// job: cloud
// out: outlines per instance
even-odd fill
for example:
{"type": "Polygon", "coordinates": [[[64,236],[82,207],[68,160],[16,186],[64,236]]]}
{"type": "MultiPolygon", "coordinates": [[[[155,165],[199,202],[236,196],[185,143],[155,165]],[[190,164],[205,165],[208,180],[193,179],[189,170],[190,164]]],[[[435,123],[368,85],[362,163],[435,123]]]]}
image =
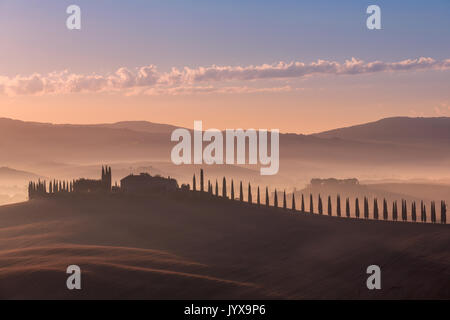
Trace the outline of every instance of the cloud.
{"type": "Polygon", "coordinates": [[[432,58],[423,57],[415,59],[411,59],[395,62],[385,62],[379,61],[367,62],[354,58],[341,63],[334,61],[320,60],[308,64],[303,62],[281,62],[274,64],[265,64],[254,66],[214,66],[193,68],[185,67],[181,69],[173,68],[167,72],[159,72],[154,65],[144,66],[133,70],[123,67],[107,75],[91,74],[74,74],[67,71],[55,72],[43,75],[37,73],[27,76],[18,75],[14,77],[0,76],[0,94],[15,95],[34,95],[80,93],[119,92],[129,95],[139,94],[152,95],[171,95],[217,93],[247,93],[292,91],[291,87],[256,88],[245,85],[237,86],[225,86],[231,82],[251,82],[267,80],[291,79],[308,77],[316,75],[355,75],[388,72],[401,72],[427,70],[445,70],[450,69],[450,59],[438,61],[432,58]]]}

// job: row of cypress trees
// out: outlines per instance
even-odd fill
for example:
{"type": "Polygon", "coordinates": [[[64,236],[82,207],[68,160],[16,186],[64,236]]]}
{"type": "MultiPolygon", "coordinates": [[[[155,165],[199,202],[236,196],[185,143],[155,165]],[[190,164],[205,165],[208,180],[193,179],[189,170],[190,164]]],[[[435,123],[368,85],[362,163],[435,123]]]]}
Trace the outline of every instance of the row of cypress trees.
{"type": "MultiPolygon", "coordinates": [[[[233,200],[237,199],[244,203],[244,194],[242,181],[240,181],[239,188],[239,197],[235,199],[234,185],[234,181],[231,180],[230,194],[229,198],[233,200]]],[[[209,179],[207,185],[207,192],[213,195],[219,196],[219,185],[216,179],[215,188],[209,179]]],[[[374,197],[373,201],[372,218],[376,220],[380,219],[378,199],[374,197]]],[[[406,200],[402,200],[401,213],[401,217],[402,221],[408,221],[408,208],[406,200]]],[[[446,213],[447,207],[445,201],[441,201],[440,222],[446,224],[446,213]]],[[[369,201],[367,197],[363,198],[363,215],[364,219],[369,219],[369,201]]],[[[398,221],[398,213],[397,201],[392,201],[391,220],[398,221]]],[[[383,199],[382,212],[382,216],[383,220],[389,220],[388,204],[385,198],[383,199]]],[[[416,211],[416,202],[411,202],[411,221],[418,222],[418,217],[416,211]]],[[[421,209],[420,222],[427,222],[426,206],[421,200],[421,209]]],[[[431,223],[437,223],[437,216],[434,200],[431,203],[431,223]]],[[[336,216],[342,217],[340,195],[336,196],[336,216]]],[[[345,198],[345,217],[351,217],[350,198],[345,198]]],[[[324,212],[322,198],[320,194],[318,196],[317,213],[321,216],[324,212]]],[[[222,192],[221,196],[228,199],[227,190],[227,182],[225,177],[223,177],[222,184],[222,192]]],[[[359,199],[355,198],[354,210],[356,218],[360,218],[360,208],[359,199]]],[[[205,182],[203,169],[200,170],[200,192],[205,192],[204,183],[205,182]]],[[[327,215],[332,216],[333,212],[331,196],[328,196],[327,207],[327,215]]],[[[248,183],[247,200],[248,203],[253,203],[252,188],[250,183],[248,183]]],[[[313,195],[309,194],[309,208],[308,212],[314,214],[314,202],[313,195]]],[[[278,194],[277,188],[274,190],[273,207],[279,207],[278,194]]],[[[270,200],[268,187],[265,187],[265,206],[270,207],[270,200]]],[[[306,212],[304,195],[302,193],[301,198],[300,212],[306,212]]],[[[256,205],[262,205],[260,192],[260,188],[258,185],[257,190],[256,205]]],[[[282,208],[287,209],[286,191],[283,192],[282,208]]],[[[291,210],[298,211],[296,208],[295,194],[293,192],[292,199],[291,210]]],[[[193,176],[193,191],[197,191],[196,178],[195,173],[193,176]]]]}

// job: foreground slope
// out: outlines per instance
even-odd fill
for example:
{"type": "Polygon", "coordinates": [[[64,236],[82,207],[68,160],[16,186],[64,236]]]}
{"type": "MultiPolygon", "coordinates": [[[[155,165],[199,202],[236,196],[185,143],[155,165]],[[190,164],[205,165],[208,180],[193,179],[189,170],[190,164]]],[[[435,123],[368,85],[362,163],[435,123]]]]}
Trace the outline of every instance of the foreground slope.
{"type": "Polygon", "coordinates": [[[271,298],[280,299],[321,298],[450,298],[450,226],[355,220],[305,214],[248,205],[237,202],[176,195],[170,197],[130,198],[116,195],[100,199],[78,198],[35,200],[25,203],[0,207],[0,298],[234,298],[271,298]],[[82,268],[82,291],[70,291],[66,289],[66,267],[73,263],[82,268]],[[376,292],[367,290],[365,269],[372,264],[380,265],[382,272],[382,290],[376,292]]]}

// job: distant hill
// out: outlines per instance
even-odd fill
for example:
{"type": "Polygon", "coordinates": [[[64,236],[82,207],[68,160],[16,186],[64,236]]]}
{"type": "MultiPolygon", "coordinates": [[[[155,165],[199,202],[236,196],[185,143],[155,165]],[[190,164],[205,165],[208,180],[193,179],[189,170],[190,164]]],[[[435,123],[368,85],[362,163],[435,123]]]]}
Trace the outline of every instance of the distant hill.
{"type": "MultiPolygon", "coordinates": [[[[439,173],[450,164],[450,148],[448,148],[450,124],[449,118],[390,118],[363,125],[339,129],[313,135],[280,134],[280,175],[285,177],[279,184],[295,184],[300,175],[306,178],[349,175],[356,176],[367,173],[367,167],[385,167],[395,173],[408,166],[426,166],[439,173]],[[360,165],[361,171],[354,171],[360,165]]],[[[7,152],[0,152],[0,162],[9,166],[20,166],[37,170],[42,170],[33,166],[42,163],[55,163],[88,164],[147,161],[170,162],[170,153],[176,143],[169,139],[174,126],[143,121],[129,121],[110,124],[86,125],[58,124],[31,122],[0,118],[0,149],[7,152]]],[[[258,175],[258,168],[252,167],[253,172],[258,175]]],[[[183,170],[193,170],[188,166],[183,166],[183,170]]],[[[378,180],[387,176],[377,176],[378,180]]],[[[371,178],[367,175],[360,178],[371,178]]]]}
{"type": "Polygon", "coordinates": [[[2,183],[1,182],[6,180],[10,181],[15,180],[35,180],[43,177],[36,174],[30,172],[18,170],[12,168],[6,167],[0,167],[0,184],[2,183]]]}
{"type": "Polygon", "coordinates": [[[127,129],[140,132],[155,133],[171,133],[179,127],[170,125],[154,123],[146,121],[124,121],[110,124],[103,124],[94,125],[92,126],[99,127],[118,129],[127,129]]]}
{"type": "Polygon", "coordinates": [[[354,126],[336,129],[312,135],[322,138],[336,138],[348,140],[375,142],[382,142],[415,144],[420,143],[429,144],[444,143],[450,145],[450,117],[422,118],[394,117],[382,119],[374,122],[354,126]]]}

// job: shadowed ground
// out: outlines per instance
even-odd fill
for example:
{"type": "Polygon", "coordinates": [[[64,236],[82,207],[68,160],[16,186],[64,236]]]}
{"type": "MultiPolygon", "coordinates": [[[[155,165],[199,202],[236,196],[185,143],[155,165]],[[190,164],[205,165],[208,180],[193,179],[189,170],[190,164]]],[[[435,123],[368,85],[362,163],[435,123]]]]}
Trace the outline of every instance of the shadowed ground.
{"type": "Polygon", "coordinates": [[[73,195],[67,198],[34,200],[24,203],[0,207],[0,298],[62,298],[225,299],[267,298],[271,299],[334,298],[437,298],[450,299],[450,226],[442,225],[357,220],[305,214],[230,201],[177,194],[178,195],[145,198],[120,195],[82,198],[73,195]],[[66,267],[72,264],[80,265],[82,272],[82,291],[69,291],[66,287],[66,267]],[[374,292],[366,288],[366,267],[373,264],[380,265],[382,273],[382,290],[374,292]]]}

